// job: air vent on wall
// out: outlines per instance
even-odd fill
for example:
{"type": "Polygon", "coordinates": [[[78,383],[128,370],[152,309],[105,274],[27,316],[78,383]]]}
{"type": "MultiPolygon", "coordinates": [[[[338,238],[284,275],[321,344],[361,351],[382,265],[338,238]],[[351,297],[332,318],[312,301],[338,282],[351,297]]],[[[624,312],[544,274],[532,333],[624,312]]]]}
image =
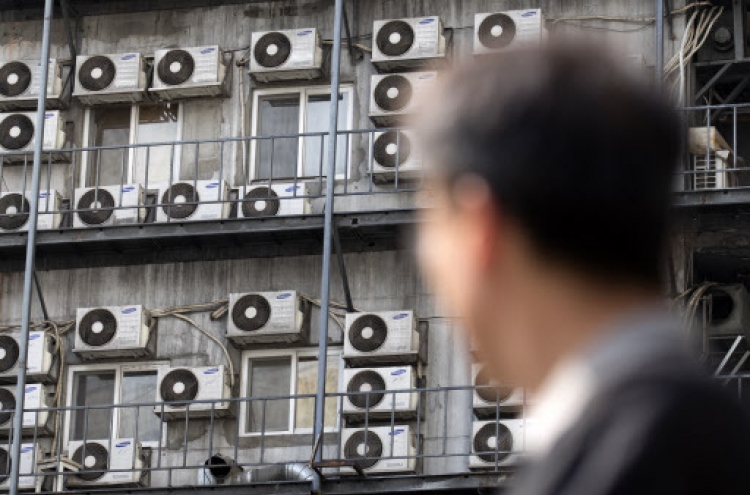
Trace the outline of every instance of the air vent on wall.
{"type": "Polygon", "coordinates": [[[428,88],[436,82],[438,76],[436,72],[429,71],[427,72],[419,72],[383,75],[373,75],[371,79],[370,118],[376,125],[389,126],[401,123],[403,118],[415,112],[419,106],[420,100],[428,88]]]}
{"type": "Polygon", "coordinates": [[[143,222],[145,215],[145,209],[135,207],[144,205],[144,190],[140,184],[128,184],[123,186],[105,186],[76,189],[75,194],[75,213],[73,226],[77,228],[121,224],[131,224],[143,222]]]}
{"type": "Polygon", "coordinates": [[[156,222],[176,222],[210,220],[220,220],[228,217],[230,208],[229,199],[229,186],[225,181],[200,180],[177,182],[171,185],[164,184],[159,187],[158,200],[160,205],[157,209],[156,222]]]}
{"type": "Polygon", "coordinates": [[[541,9],[521,10],[492,13],[475,14],[474,53],[479,54],[493,53],[526,46],[538,46],[543,40],[545,31],[544,26],[544,17],[541,9]]]}
{"type": "MultiPolygon", "coordinates": [[[[354,428],[344,429],[342,433],[342,452],[345,460],[357,462],[363,470],[369,473],[417,472],[416,451],[416,436],[409,425],[396,425],[381,427],[371,426],[367,428],[354,428]]],[[[353,472],[353,468],[344,468],[342,472],[353,472]]]]}
{"type": "Polygon", "coordinates": [[[347,394],[344,401],[343,413],[351,419],[363,418],[374,419],[382,418],[387,419],[393,417],[400,419],[407,419],[415,416],[417,412],[418,393],[414,392],[396,392],[417,389],[417,376],[416,369],[410,366],[400,367],[366,368],[348,368],[344,370],[344,378],[341,391],[347,394]]]}
{"type": "Polygon", "coordinates": [[[322,54],[321,41],[317,30],[313,28],[264,32],[253,32],[251,42],[252,56],[250,66],[250,75],[259,82],[266,82],[288,80],[307,80],[321,77],[322,54]]]}
{"type": "Polygon", "coordinates": [[[698,321],[707,321],[707,332],[710,337],[732,337],[740,335],[750,336],[750,294],[743,284],[729,284],[711,287],[705,294],[704,313],[698,321]]]}
{"type": "Polygon", "coordinates": [[[507,467],[518,463],[526,448],[527,436],[530,430],[531,422],[526,419],[511,419],[496,421],[475,421],[473,425],[472,444],[472,455],[469,461],[469,467],[473,469],[492,469],[496,467],[507,467]]]}
{"type": "Polygon", "coordinates": [[[75,344],[73,351],[83,359],[127,357],[135,358],[152,355],[154,351],[149,322],[148,311],[139,305],[89,308],[81,308],[77,309],[75,344]]]}
{"type": "MultiPolygon", "coordinates": [[[[32,112],[23,112],[19,113],[0,113],[0,158],[5,162],[30,162],[33,151],[35,140],[39,138],[35,124],[36,114],[32,112]]],[[[47,111],[45,115],[44,131],[42,148],[44,161],[59,161],[68,159],[68,154],[60,151],[65,146],[66,138],[64,130],[64,124],[58,111],[47,111]]]]}
{"type": "Polygon", "coordinates": [[[114,439],[75,441],[69,441],[68,449],[71,460],[82,467],[79,471],[66,477],[66,486],[138,486],[144,484],[145,478],[141,470],[143,465],[141,444],[132,439],[114,439]]]}
{"type": "Polygon", "coordinates": [[[444,58],[446,45],[442,22],[436,15],[431,17],[379,20],[374,22],[373,31],[373,48],[372,63],[380,70],[385,71],[416,67],[444,58]]]}
{"type": "MultiPolygon", "coordinates": [[[[249,186],[239,209],[239,216],[246,218],[276,216],[305,215],[310,213],[311,209],[309,200],[310,192],[306,184],[282,183],[275,183],[270,186],[249,186]]],[[[240,187],[241,194],[243,189],[240,187]]]]}
{"type": "Polygon", "coordinates": [[[417,320],[412,311],[397,311],[393,312],[361,313],[347,313],[345,322],[344,358],[353,365],[375,363],[402,364],[414,363],[424,359],[420,352],[420,336],[417,330],[417,320]]]}
{"type": "Polygon", "coordinates": [[[159,50],[155,53],[154,68],[154,82],[152,91],[161,98],[166,100],[191,97],[222,96],[228,94],[231,71],[227,71],[222,49],[218,46],[210,46],[159,50]]]}
{"type": "MultiPolygon", "coordinates": [[[[40,60],[0,60],[0,111],[20,109],[35,109],[40,90],[41,70],[40,60]]],[[[61,75],[61,64],[55,59],[50,59],[49,66],[47,92],[47,108],[58,108],[61,102],[60,98],[63,85],[61,75]]]]}
{"type": "Polygon", "coordinates": [[[241,293],[230,294],[229,301],[229,308],[230,316],[227,329],[227,337],[235,346],[242,347],[260,343],[294,343],[307,341],[307,326],[303,324],[303,314],[300,299],[296,291],[283,291],[279,292],[241,293]]]}
{"type": "Polygon", "coordinates": [[[159,370],[158,379],[158,388],[156,394],[156,402],[164,402],[164,404],[155,406],[154,411],[157,415],[163,416],[165,421],[184,419],[188,414],[190,418],[205,417],[224,417],[232,415],[231,403],[219,401],[231,397],[228,372],[224,365],[217,366],[190,368],[163,368],[159,370]],[[196,401],[215,401],[211,402],[190,403],[196,401]]]}
{"type": "Polygon", "coordinates": [[[90,56],[78,56],[76,64],[77,68],[77,84],[73,95],[83,103],[89,105],[115,103],[121,102],[126,103],[138,102],[143,100],[146,88],[146,74],[141,53],[122,53],[90,56]]]}
{"type": "MultiPolygon", "coordinates": [[[[29,335],[27,361],[27,381],[32,382],[38,382],[49,383],[55,380],[57,369],[53,366],[54,362],[52,351],[53,345],[49,336],[44,331],[31,331],[29,335]]],[[[18,372],[19,345],[18,341],[20,337],[20,333],[5,333],[0,336],[0,383],[16,383],[18,372]]]]}

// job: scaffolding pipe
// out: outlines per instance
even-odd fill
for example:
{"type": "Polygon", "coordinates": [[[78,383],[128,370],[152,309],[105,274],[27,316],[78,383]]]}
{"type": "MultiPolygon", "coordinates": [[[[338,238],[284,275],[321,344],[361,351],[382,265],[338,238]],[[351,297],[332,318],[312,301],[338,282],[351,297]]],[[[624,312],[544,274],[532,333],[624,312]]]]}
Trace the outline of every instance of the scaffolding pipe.
{"type": "Polygon", "coordinates": [[[9,495],[18,495],[19,473],[19,464],[22,434],[24,401],[26,381],[28,346],[35,267],[35,259],[41,163],[42,159],[45,113],[47,93],[49,62],[51,20],[53,9],[53,0],[45,0],[39,89],[40,88],[37,104],[32,176],[30,207],[28,221],[28,228],[24,280],[22,310],[22,322],[19,343],[18,375],[16,390],[16,403],[14,412],[12,428],[13,438],[10,457],[13,463],[14,468],[10,470],[9,495]]]}
{"type": "Polygon", "coordinates": [[[655,77],[656,89],[661,90],[663,86],[664,58],[664,0],[656,0],[656,16],[655,14],[656,23],[655,27],[656,33],[656,44],[655,48],[656,52],[655,77]]]}
{"type": "MultiPolygon", "coordinates": [[[[321,303],[318,345],[318,376],[315,405],[313,437],[314,445],[322,445],[322,436],[324,432],[325,398],[327,367],[328,334],[330,287],[332,250],[335,178],[336,168],[339,91],[340,89],[340,76],[342,33],[343,0],[335,0],[334,13],[334,31],[331,61],[331,92],[329,120],[329,137],[327,163],[323,250],[321,291],[320,295],[321,303]]],[[[321,494],[321,477],[317,472],[312,483],[312,492],[321,494]]],[[[322,461],[322,448],[317,448],[314,453],[314,461],[322,461]]]]}

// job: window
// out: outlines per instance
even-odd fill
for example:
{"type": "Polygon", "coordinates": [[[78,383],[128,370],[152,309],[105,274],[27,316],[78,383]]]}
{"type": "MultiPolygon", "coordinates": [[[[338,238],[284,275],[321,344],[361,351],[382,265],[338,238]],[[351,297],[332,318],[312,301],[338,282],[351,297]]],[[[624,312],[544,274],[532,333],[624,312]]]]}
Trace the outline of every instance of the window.
{"type": "Polygon", "coordinates": [[[92,409],[72,409],[66,417],[67,440],[100,439],[107,439],[111,437],[111,432],[115,431],[118,438],[137,438],[145,446],[157,447],[160,442],[162,431],[160,419],[153,413],[153,406],[126,407],[120,408],[97,408],[97,406],[122,405],[156,402],[157,379],[158,368],[167,364],[112,364],[71,366],[69,370],[67,407],[88,407],[92,409]]]}
{"type": "MultiPolygon", "coordinates": [[[[259,137],[251,142],[251,166],[250,177],[254,180],[306,178],[317,177],[324,173],[328,148],[328,133],[330,98],[330,90],[323,88],[302,88],[296,89],[263,90],[254,92],[252,135],[259,137]],[[301,133],[316,133],[312,136],[298,137],[301,133]]],[[[352,87],[343,87],[340,92],[339,101],[338,130],[351,130],[353,116],[352,87]]],[[[345,177],[350,147],[350,136],[340,135],[337,142],[336,171],[337,177],[345,177]]]]}
{"type": "MultiPolygon", "coordinates": [[[[179,141],[182,131],[180,105],[172,103],[164,103],[155,105],[100,107],[87,109],[85,118],[86,138],[85,147],[107,147],[179,141]]],[[[181,147],[164,145],[149,147],[102,149],[84,152],[84,165],[83,178],[84,186],[91,187],[97,185],[104,186],[135,182],[154,184],[169,181],[171,173],[176,180],[179,173],[181,147]]]]}
{"type": "MultiPolygon", "coordinates": [[[[315,394],[317,382],[317,370],[318,362],[315,349],[284,351],[246,351],[243,355],[242,395],[252,400],[241,402],[240,423],[240,431],[243,436],[253,436],[263,433],[270,434],[306,433],[312,431],[314,416],[314,397],[295,399],[290,396],[315,394]]],[[[337,393],[341,370],[341,351],[333,350],[328,355],[327,367],[326,392],[337,393]]],[[[328,397],[325,404],[325,429],[335,429],[338,424],[338,401],[336,397],[328,397]]]]}

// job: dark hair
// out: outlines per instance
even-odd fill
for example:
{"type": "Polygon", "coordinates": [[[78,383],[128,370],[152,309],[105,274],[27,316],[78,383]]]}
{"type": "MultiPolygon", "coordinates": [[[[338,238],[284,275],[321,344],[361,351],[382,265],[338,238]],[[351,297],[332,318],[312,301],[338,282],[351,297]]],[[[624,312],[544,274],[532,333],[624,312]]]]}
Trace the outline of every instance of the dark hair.
{"type": "Polygon", "coordinates": [[[680,151],[680,121],[670,104],[620,68],[627,62],[588,47],[568,45],[535,50],[516,51],[480,60],[444,76],[434,99],[441,104],[428,104],[419,119],[426,163],[433,165],[438,175],[451,182],[465,174],[477,175],[488,183],[499,208],[517,221],[525,230],[541,254],[570,264],[590,275],[627,278],[640,283],[659,284],[661,258],[666,238],[672,171],[680,151]]]}

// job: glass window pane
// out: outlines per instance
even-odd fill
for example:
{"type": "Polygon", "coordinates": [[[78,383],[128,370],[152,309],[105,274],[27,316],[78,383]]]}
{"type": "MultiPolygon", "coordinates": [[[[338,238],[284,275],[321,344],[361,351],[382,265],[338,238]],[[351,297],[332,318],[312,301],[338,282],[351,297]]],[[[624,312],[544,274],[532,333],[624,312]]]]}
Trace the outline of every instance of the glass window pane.
{"type": "MultiPolygon", "coordinates": [[[[129,144],[131,116],[131,107],[94,108],[91,115],[91,137],[90,144],[97,147],[124,146],[129,144]]],[[[123,148],[92,151],[88,153],[88,160],[86,186],[104,186],[120,184],[123,172],[126,176],[123,180],[127,184],[128,160],[128,148],[123,148]]]]}
{"type": "MultiPolygon", "coordinates": [[[[91,406],[110,405],[114,404],[115,380],[115,371],[103,371],[102,372],[78,373],[74,376],[72,399],[72,406],[91,406]]],[[[109,439],[112,420],[112,409],[81,409],[71,411],[71,432],[70,436],[72,440],[82,440],[85,432],[85,439],[109,439]]]]}
{"type": "MultiPolygon", "coordinates": [[[[317,385],[317,372],[318,362],[317,358],[311,357],[309,358],[301,358],[298,363],[297,390],[298,395],[315,394],[317,385]]],[[[312,429],[314,421],[314,398],[300,399],[296,402],[295,429],[312,429]]],[[[329,356],[327,364],[326,393],[334,393],[338,392],[339,370],[339,356],[329,356]]],[[[324,423],[326,427],[336,427],[338,410],[336,396],[325,398],[325,419],[324,423]]]]}
{"type": "MultiPolygon", "coordinates": [[[[158,441],[160,437],[160,420],[153,412],[153,406],[119,408],[119,438],[136,438],[136,416],[137,418],[137,439],[142,442],[149,441],[158,441]]],[[[124,373],[122,381],[121,404],[151,403],[155,401],[155,392],[157,385],[157,371],[130,372],[124,373]]]]}
{"type": "MultiPolygon", "coordinates": [[[[304,176],[319,176],[325,172],[328,149],[328,142],[330,98],[330,94],[309,95],[306,111],[305,133],[323,133],[323,136],[311,136],[305,138],[304,157],[304,176]]],[[[349,130],[348,118],[350,103],[350,92],[340,93],[339,100],[337,129],[342,130],[349,130]]],[[[337,139],[336,162],[336,173],[341,175],[345,172],[347,149],[347,135],[340,135],[337,139]]]]}
{"type": "MultiPolygon", "coordinates": [[[[139,111],[139,118],[136,136],[136,142],[140,144],[163,142],[172,142],[177,140],[179,128],[178,124],[179,104],[165,103],[158,105],[140,106],[139,111]]],[[[160,182],[168,182],[170,178],[170,163],[177,163],[177,157],[172,155],[173,147],[168,145],[149,147],[138,147],[136,154],[136,176],[140,182],[145,182],[147,173],[148,184],[153,184],[160,182]]],[[[178,147],[174,146],[174,153],[178,154],[178,147]]]]}
{"type": "MultiPolygon", "coordinates": [[[[299,106],[300,96],[298,92],[289,94],[260,96],[258,100],[258,113],[257,136],[266,136],[295,135],[299,134],[299,106]]],[[[293,137],[256,140],[256,154],[255,171],[256,179],[270,179],[273,171],[273,179],[282,178],[293,178],[296,172],[298,160],[298,151],[299,137],[293,137]]]]}
{"type": "MultiPolygon", "coordinates": [[[[291,357],[279,357],[266,359],[254,359],[250,361],[250,378],[247,397],[275,397],[291,395],[290,391],[291,377],[291,357]]],[[[290,398],[286,398],[281,400],[253,401],[248,401],[248,432],[273,431],[289,431],[290,398]]]]}

